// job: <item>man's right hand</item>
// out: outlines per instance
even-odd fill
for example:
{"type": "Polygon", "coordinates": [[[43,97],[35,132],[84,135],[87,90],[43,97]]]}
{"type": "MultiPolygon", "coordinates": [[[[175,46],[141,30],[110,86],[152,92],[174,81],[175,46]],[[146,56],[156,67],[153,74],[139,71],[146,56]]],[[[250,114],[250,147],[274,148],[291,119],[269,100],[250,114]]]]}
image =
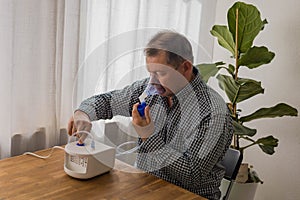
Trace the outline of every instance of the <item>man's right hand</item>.
{"type": "MultiPolygon", "coordinates": [[[[92,127],[91,121],[90,120],[87,114],[79,110],[78,109],[70,119],[68,123],[68,133],[70,136],[77,132],[81,131],[85,131],[90,132],[92,127]]],[[[80,135],[75,135],[79,138],[79,143],[82,143],[86,137],[86,134],[78,134],[80,135]]]]}
{"type": "Polygon", "coordinates": [[[140,116],[140,115],[137,108],[139,104],[140,103],[137,103],[133,105],[132,116],[132,124],[135,129],[137,134],[141,137],[142,141],[144,141],[153,133],[155,128],[154,125],[153,121],[151,120],[150,111],[150,107],[148,106],[145,107],[145,116],[144,118],[140,116]]]}

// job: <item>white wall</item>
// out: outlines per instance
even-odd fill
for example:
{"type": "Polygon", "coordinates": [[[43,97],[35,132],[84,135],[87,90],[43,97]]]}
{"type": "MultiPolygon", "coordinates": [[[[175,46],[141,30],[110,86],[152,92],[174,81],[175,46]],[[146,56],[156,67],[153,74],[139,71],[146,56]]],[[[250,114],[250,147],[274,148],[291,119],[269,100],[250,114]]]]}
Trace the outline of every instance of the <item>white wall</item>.
{"type": "MultiPolygon", "coordinates": [[[[249,70],[245,69],[241,71],[241,75],[245,75],[262,81],[262,84],[265,89],[265,94],[259,95],[248,101],[243,102],[240,106],[244,114],[248,114],[263,106],[266,107],[272,106],[280,102],[285,102],[300,110],[300,24],[300,19],[299,14],[300,4],[300,0],[272,1],[251,0],[244,1],[255,5],[261,11],[262,19],[267,18],[269,23],[265,27],[254,42],[256,46],[264,45],[276,54],[274,60],[269,64],[255,70],[249,70]]],[[[300,175],[299,171],[300,161],[300,117],[285,117],[273,119],[263,119],[247,124],[258,129],[258,135],[261,136],[272,134],[279,139],[279,146],[276,150],[275,154],[271,156],[262,153],[258,145],[247,150],[246,149],[244,161],[252,163],[265,183],[260,185],[257,191],[255,200],[275,200],[279,199],[292,200],[299,199],[300,195],[300,175]]],[[[235,1],[231,0],[218,0],[217,5],[216,24],[226,24],[227,20],[226,16],[228,8],[232,6],[235,1]]],[[[215,42],[213,61],[229,61],[228,57],[229,53],[221,47],[215,42]]],[[[211,82],[212,86],[217,88],[215,82],[211,82]]]]}

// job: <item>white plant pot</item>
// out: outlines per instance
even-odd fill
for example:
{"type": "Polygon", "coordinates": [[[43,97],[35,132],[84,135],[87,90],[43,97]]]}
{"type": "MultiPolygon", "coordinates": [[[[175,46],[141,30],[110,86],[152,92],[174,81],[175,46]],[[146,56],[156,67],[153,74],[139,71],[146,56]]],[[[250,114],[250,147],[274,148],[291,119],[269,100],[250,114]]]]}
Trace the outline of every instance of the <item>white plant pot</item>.
{"type": "MultiPolygon", "coordinates": [[[[229,197],[229,200],[254,200],[255,195],[258,184],[259,183],[237,183],[235,182],[232,187],[229,197]]],[[[228,180],[223,179],[220,188],[220,189],[223,195],[226,190],[228,186],[229,182],[228,180]]]]}

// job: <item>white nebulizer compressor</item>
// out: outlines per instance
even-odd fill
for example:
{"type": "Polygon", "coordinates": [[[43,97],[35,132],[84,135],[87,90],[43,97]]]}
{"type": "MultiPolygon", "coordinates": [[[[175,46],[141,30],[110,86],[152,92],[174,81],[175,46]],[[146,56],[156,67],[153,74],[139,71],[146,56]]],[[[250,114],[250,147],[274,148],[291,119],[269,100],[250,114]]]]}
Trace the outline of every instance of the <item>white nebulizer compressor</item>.
{"type": "MultiPolygon", "coordinates": [[[[84,144],[79,144],[77,141],[69,143],[65,146],[65,151],[64,170],[67,174],[75,178],[82,179],[88,179],[105,173],[110,171],[114,167],[115,159],[115,148],[96,141],[92,138],[91,140],[86,140],[84,144]]],[[[87,134],[91,135],[87,131],[86,135],[87,134]]]]}

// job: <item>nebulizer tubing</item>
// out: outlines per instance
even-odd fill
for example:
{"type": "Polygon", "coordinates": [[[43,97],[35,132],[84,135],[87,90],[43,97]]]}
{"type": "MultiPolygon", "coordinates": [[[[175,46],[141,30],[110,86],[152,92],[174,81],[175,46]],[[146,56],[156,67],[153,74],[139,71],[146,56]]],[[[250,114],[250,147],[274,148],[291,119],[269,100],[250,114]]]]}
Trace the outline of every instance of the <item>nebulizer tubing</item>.
{"type": "MultiPolygon", "coordinates": [[[[128,141],[126,142],[125,142],[121,144],[116,147],[116,156],[117,156],[133,153],[140,147],[138,146],[137,146],[131,149],[126,151],[122,151],[121,148],[127,145],[132,144],[136,144],[136,142],[134,141],[128,141]]],[[[95,149],[95,144],[94,137],[90,132],[82,130],[82,131],[75,132],[72,136],[75,136],[77,134],[85,134],[91,137],[92,141],[91,142],[91,148],[95,149]]],[[[83,144],[82,142],[83,145],[79,144],[79,143],[76,144],[79,146],[84,146],[84,142],[83,144]]]]}
{"type": "MultiPolygon", "coordinates": [[[[126,151],[123,151],[120,149],[126,145],[133,144],[133,143],[136,144],[136,142],[134,141],[127,141],[129,142],[125,142],[121,144],[116,147],[116,156],[118,156],[126,154],[134,153],[139,147],[140,146],[137,146],[131,149],[126,151]]],[[[85,134],[91,137],[92,141],[91,142],[91,148],[95,149],[95,144],[94,137],[90,132],[82,130],[82,131],[75,132],[73,135],[74,136],[77,134],[85,134]]],[[[82,142],[83,145],[82,145],[78,143],[76,144],[79,146],[84,146],[84,142],[83,144],[82,142]]]]}

